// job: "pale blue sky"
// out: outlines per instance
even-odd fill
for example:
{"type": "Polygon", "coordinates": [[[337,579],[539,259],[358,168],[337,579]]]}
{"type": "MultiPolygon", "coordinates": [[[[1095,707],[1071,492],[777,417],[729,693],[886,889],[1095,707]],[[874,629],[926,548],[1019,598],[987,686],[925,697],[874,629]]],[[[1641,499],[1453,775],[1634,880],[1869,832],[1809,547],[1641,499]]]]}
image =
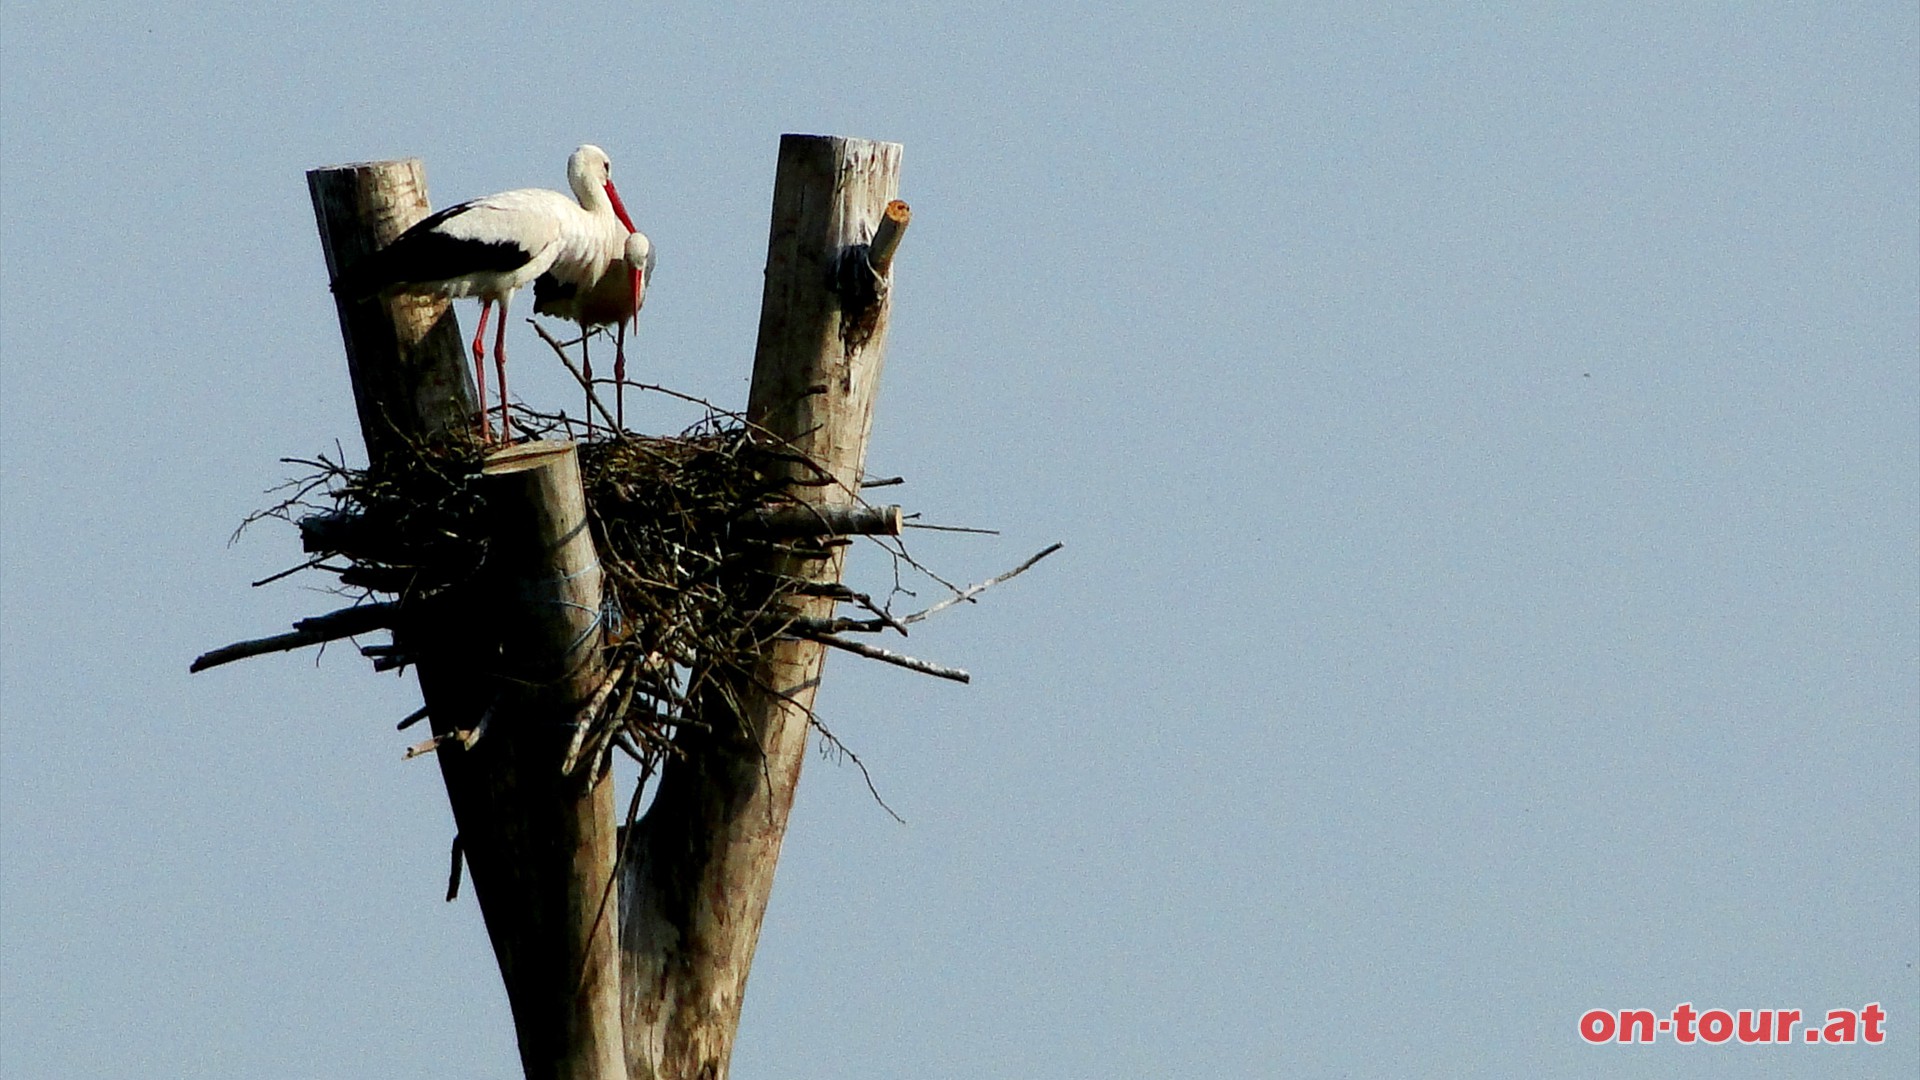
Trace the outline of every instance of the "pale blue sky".
{"type": "MultiPolygon", "coordinates": [[[[912,207],[870,462],[928,519],[1003,528],[1002,538],[924,537],[921,556],[970,581],[1063,539],[1040,569],[916,631],[913,651],[974,671],[970,688],[832,658],[821,707],[909,824],[878,811],[851,767],[809,763],[748,993],[735,1077],[1888,1076],[1920,1071],[1920,122],[1920,18],[1911,4],[1271,5],[874,4],[347,5],[322,1],[282,14],[254,5],[8,4],[0,21],[0,1065],[9,1076],[510,1077],[518,1074],[504,997],[472,898],[441,903],[451,822],[433,765],[400,760],[413,679],[374,675],[345,648],[186,675],[192,655],[334,604],[300,585],[246,586],[298,558],[288,529],[227,536],[299,457],[359,442],[302,172],[334,161],[421,155],[437,203],[517,186],[563,187],[566,153],[598,141],[661,259],[636,356],[644,375],[728,403],[745,395],[777,135],[795,130],[901,141],[912,207]],[[1588,1007],[1854,1007],[1878,999],[1891,1017],[1883,1048],[1586,1047],[1574,1025],[1588,1007]]],[[[538,405],[573,402],[529,330],[516,324],[514,389],[538,405]]],[[[641,419],[668,430],[687,416],[648,402],[641,419]]]]}

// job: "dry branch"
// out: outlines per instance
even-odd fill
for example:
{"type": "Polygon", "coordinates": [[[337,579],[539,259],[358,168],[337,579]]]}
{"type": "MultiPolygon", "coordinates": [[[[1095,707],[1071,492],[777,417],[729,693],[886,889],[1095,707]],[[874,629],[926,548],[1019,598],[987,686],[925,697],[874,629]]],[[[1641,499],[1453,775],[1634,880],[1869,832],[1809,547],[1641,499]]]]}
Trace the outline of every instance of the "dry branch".
{"type": "Polygon", "coordinates": [[[898,506],[872,506],[864,504],[831,504],[823,506],[795,505],[755,509],[735,520],[733,527],[740,536],[765,539],[781,539],[803,537],[862,535],[898,535],[903,523],[903,509],[898,506]]]}
{"type": "Polygon", "coordinates": [[[930,531],[977,535],[997,536],[1001,534],[999,530],[973,527],[931,524],[911,520],[903,521],[903,528],[930,531]]]}
{"type": "Polygon", "coordinates": [[[251,587],[260,587],[283,579],[301,571],[321,566],[325,561],[327,556],[323,554],[314,558],[250,583],[251,587]]]}
{"type": "Polygon", "coordinates": [[[602,708],[616,686],[625,675],[627,669],[624,664],[614,667],[608,671],[586,704],[573,719],[574,732],[562,761],[561,770],[566,775],[573,775],[583,745],[589,741],[588,736],[596,726],[596,720],[602,708]]]}
{"type": "Polygon", "coordinates": [[[480,717],[476,724],[471,729],[449,729],[408,748],[402,760],[410,760],[430,752],[444,745],[458,745],[463,750],[471,750],[487,732],[494,710],[488,709],[480,717]]]}
{"type": "Polygon", "coordinates": [[[202,654],[191,663],[190,672],[197,672],[250,657],[323,643],[377,630],[392,628],[399,606],[391,601],[361,605],[296,621],[293,632],[234,643],[202,654]]]}
{"type": "Polygon", "coordinates": [[[1062,548],[1064,544],[1054,543],[1013,569],[962,590],[957,590],[954,595],[917,613],[904,616],[900,621],[909,624],[923,620],[936,613],[961,602],[969,602],[977,595],[986,589],[1019,575],[1046,557],[1062,548]]]}
{"type": "Polygon", "coordinates": [[[868,658],[891,664],[921,673],[964,683],[970,682],[970,674],[961,669],[944,666],[830,634],[801,633],[797,636],[868,658]]]}
{"type": "Polygon", "coordinates": [[[552,348],[567,370],[583,389],[594,408],[600,414],[609,430],[618,431],[619,427],[614,417],[600,401],[594,391],[592,384],[566,353],[563,345],[544,328],[532,319],[526,319],[527,323],[532,326],[538,335],[552,348]]]}
{"type": "Polygon", "coordinates": [[[889,629],[897,629],[905,636],[906,630],[894,619],[883,617],[868,619],[857,619],[837,616],[829,618],[794,617],[787,624],[787,629],[807,635],[832,634],[850,632],[876,633],[889,629]]]}

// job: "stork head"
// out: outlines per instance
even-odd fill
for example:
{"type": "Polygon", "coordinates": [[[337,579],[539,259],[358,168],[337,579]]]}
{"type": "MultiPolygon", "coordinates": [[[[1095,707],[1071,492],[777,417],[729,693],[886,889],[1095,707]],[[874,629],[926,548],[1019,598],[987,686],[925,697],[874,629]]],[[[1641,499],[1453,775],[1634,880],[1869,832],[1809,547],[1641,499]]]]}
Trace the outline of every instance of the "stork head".
{"type": "Polygon", "coordinates": [[[645,291],[652,277],[655,260],[654,250],[648,237],[643,233],[636,231],[630,233],[625,242],[623,258],[629,267],[630,283],[633,300],[633,317],[637,328],[637,314],[644,302],[645,291]]]}
{"type": "Polygon", "coordinates": [[[635,228],[611,179],[611,161],[605,151],[593,144],[583,144],[574,151],[568,162],[569,185],[582,205],[590,207],[604,196],[618,219],[631,233],[635,228]]]}

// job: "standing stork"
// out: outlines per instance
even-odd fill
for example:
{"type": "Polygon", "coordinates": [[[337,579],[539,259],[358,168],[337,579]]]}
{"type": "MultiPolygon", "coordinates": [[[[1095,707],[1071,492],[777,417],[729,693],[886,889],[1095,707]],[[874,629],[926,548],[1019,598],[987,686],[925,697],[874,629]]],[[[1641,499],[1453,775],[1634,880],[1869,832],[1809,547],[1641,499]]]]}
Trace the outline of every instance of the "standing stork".
{"type": "Polygon", "coordinates": [[[582,329],[581,345],[583,377],[589,388],[587,427],[592,431],[591,394],[592,370],[587,343],[596,327],[616,325],[616,350],[614,378],[616,385],[616,429],[624,430],[625,343],[628,319],[637,326],[637,316],[653,277],[655,253],[648,236],[635,230],[626,237],[622,254],[599,280],[586,287],[563,280],[549,272],[534,280],[534,312],[575,321],[582,329]]]}
{"type": "Polygon", "coordinates": [[[610,178],[611,160],[597,145],[582,145],[569,157],[567,171],[574,199],[546,189],[517,189],[453,205],[420,221],[383,248],[348,269],[332,284],[335,293],[355,299],[404,293],[480,298],[483,306],[472,345],[484,440],[492,441],[486,396],[484,339],[490,310],[498,303],[500,310],[493,351],[501,408],[502,438],[510,441],[504,344],[510,302],[515,291],[544,274],[577,287],[597,283],[622,254],[633,225],[610,178]]]}

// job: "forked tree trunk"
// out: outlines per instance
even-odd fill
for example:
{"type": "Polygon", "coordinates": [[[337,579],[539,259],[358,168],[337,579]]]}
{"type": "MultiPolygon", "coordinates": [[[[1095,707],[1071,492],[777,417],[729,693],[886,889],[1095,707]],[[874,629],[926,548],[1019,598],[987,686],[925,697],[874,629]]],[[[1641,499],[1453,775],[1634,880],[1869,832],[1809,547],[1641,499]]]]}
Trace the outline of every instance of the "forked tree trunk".
{"type": "MultiPolygon", "coordinates": [[[[581,510],[572,448],[537,444],[496,455],[488,469],[488,502],[495,515],[486,589],[395,633],[417,666],[461,840],[512,1003],[524,1068],[529,1078],[720,1080],[726,1076],[747,978],[797,782],[825,649],[815,642],[781,641],[734,687],[704,703],[705,722],[678,735],[684,754],[668,760],[652,807],[626,842],[615,903],[599,907],[616,872],[611,783],[562,778],[567,722],[601,677],[593,626],[600,590],[581,510]]],[[[898,187],[899,145],[788,134],[781,143],[749,414],[753,423],[810,457],[838,483],[793,485],[794,500],[841,514],[856,498],[886,338],[891,247],[906,208],[888,206],[898,187]],[[866,244],[885,225],[871,261],[866,244]]],[[[473,403],[457,328],[443,302],[403,300],[341,305],[341,321],[370,459],[471,422],[473,403]]],[[[427,213],[420,165],[412,160],[316,170],[308,175],[330,273],[335,274],[427,213]]],[[[767,572],[837,583],[841,558],[771,555],[767,572]]],[[[796,616],[831,616],[832,600],[801,596],[788,602],[796,616]]]]}

